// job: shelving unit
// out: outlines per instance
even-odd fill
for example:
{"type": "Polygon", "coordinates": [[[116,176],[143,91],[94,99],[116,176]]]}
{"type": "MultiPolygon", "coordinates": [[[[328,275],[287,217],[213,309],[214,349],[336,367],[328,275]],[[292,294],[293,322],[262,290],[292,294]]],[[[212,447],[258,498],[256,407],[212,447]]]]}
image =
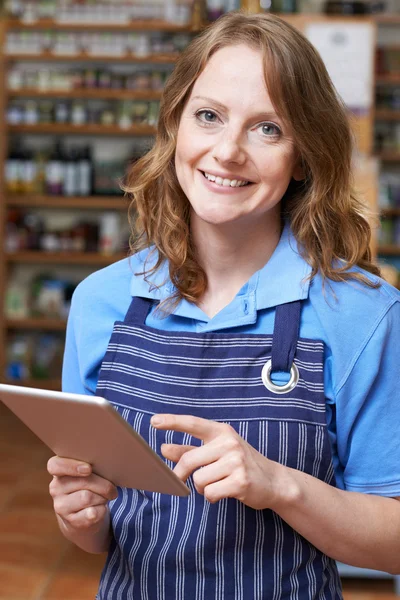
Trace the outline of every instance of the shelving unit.
{"type": "MultiPolygon", "coordinates": [[[[59,136],[69,139],[88,137],[95,143],[101,137],[124,139],[154,136],[156,129],[153,125],[135,124],[130,127],[92,123],[84,125],[74,125],[63,123],[7,124],[5,116],[8,104],[15,101],[34,100],[97,101],[158,102],[161,98],[161,91],[151,89],[137,89],[85,88],[75,89],[28,87],[8,90],[7,73],[10,68],[21,63],[32,65],[48,65],[53,69],[59,64],[69,68],[91,68],[96,65],[123,66],[136,65],[153,70],[159,65],[164,68],[175,63],[180,52],[156,52],[144,55],[130,52],[93,54],[87,51],[80,51],[72,54],[48,50],[37,52],[4,52],[0,56],[0,82],[2,89],[0,110],[4,116],[0,121],[0,160],[4,165],[11,140],[17,135],[23,139],[27,136],[46,136],[51,139],[59,136]]],[[[30,23],[4,17],[0,23],[0,47],[4,49],[6,36],[11,32],[49,32],[53,35],[59,32],[131,34],[136,33],[191,34],[198,30],[200,23],[183,26],[161,20],[138,20],[123,24],[109,23],[64,23],[43,19],[30,23]]],[[[7,210],[50,211],[52,215],[60,211],[89,211],[92,215],[106,211],[117,211],[122,215],[127,211],[128,202],[123,196],[54,196],[43,194],[6,194],[3,168],[0,177],[0,190],[3,200],[0,206],[1,232],[4,236],[7,210]]],[[[16,266],[25,264],[27,268],[53,267],[70,268],[83,267],[90,271],[100,268],[124,257],[123,253],[107,255],[96,252],[69,252],[25,251],[7,252],[2,246],[0,253],[0,303],[4,306],[6,287],[9,275],[16,266]]],[[[60,335],[64,333],[66,324],[65,319],[31,317],[18,319],[7,319],[2,309],[0,316],[0,372],[3,379],[6,365],[5,350],[9,333],[16,332],[56,332],[60,335]]],[[[60,378],[49,380],[23,380],[24,385],[60,389],[60,378]]]]}
{"type": "MultiPolygon", "coordinates": [[[[399,140],[400,128],[400,108],[397,103],[387,102],[388,98],[392,100],[394,93],[400,94],[400,71],[393,71],[393,61],[388,60],[389,53],[400,53],[400,47],[398,33],[400,29],[400,15],[394,15],[389,18],[385,16],[380,16],[376,18],[378,30],[377,68],[378,72],[375,79],[375,86],[378,105],[374,115],[376,133],[382,135],[386,127],[392,133],[394,129],[398,130],[398,134],[394,136],[394,140],[399,140]]],[[[391,207],[379,207],[381,217],[392,224],[392,236],[394,243],[389,243],[388,235],[383,235],[378,248],[378,257],[386,264],[393,265],[400,271],[400,241],[395,236],[395,219],[400,224],[400,205],[391,207]]],[[[398,169],[400,162],[400,142],[398,141],[385,148],[380,142],[376,155],[380,162],[380,186],[384,185],[383,181],[388,175],[393,181],[397,178],[397,186],[400,195],[400,173],[398,169]]],[[[385,192],[381,190],[380,196],[384,198],[385,192]]],[[[400,285],[400,275],[397,283],[400,285]]]]}

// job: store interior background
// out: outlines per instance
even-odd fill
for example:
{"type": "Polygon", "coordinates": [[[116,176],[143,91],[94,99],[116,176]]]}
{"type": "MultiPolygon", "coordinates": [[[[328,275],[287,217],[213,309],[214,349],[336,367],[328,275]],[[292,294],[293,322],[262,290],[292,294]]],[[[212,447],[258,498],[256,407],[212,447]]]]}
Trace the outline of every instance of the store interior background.
{"type": "MultiPolygon", "coordinates": [[[[349,100],[349,108],[357,141],[356,164],[357,186],[378,217],[371,246],[386,278],[395,286],[400,286],[400,0],[142,0],[91,1],[87,0],[8,0],[1,3],[0,34],[0,225],[4,242],[0,248],[0,364],[1,381],[49,389],[59,389],[66,318],[73,289],[87,274],[125,256],[128,248],[127,202],[119,187],[127,167],[152,145],[161,90],[177,56],[196,32],[225,11],[241,8],[279,13],[314,39],[340,92],[349,100]],[[348,39],[348,69],[335,63],[326,39],[348,39]],[[357,54],[359,89],[347,83],[357,54]]],[[[86,600],[94,597],[104,556],[87,555],[66,542],[58,531],[48,492],[46,462],[52,453],[0,403],[0,600],[86,600]]],[[[379,573],[342,567],[346,600],[390,600],[400,596],[400,579],[379,573]]]]}

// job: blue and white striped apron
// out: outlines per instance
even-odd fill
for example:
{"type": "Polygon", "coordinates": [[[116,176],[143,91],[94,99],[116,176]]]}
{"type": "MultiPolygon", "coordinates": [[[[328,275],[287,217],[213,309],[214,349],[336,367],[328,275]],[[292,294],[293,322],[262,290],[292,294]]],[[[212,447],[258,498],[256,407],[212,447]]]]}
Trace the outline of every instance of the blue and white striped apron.
{"type": "MultiPolygon", "coordinates": [[[[298,338],[301,302],[293,302],[276,308],[274,335],[161,331],[144,324],[152,301],[134,297],[124,322],[116,322],[100,372],[97,393],[107,398],[159,455],[161,443],[201,444],[189,435],[176,432],[155,430],[149,423],[154,413],[189,414],[231,424],[240,435],[265,456],[284,465],[306,472],[330,484],[335,485],[326,421],[323,381],[323,342],[298,338]],[[263,385],[261,369],[272,356],[273,370],[289,370],[293,360],[299,371],[299,380],[293,391],[283,394],[272,393],[263,385]]],[[[113,537],[97,595],[98,600],[338,600],[342,598],[340,582],[335,563],[298,534],[272,510],[255,510],[234,499],[224,499],[212,505],[195,491],[191,477],[188,482],[192,494],[184,498],[130,489],[120,489],[118,498],[110,503],[113,537]]]]}

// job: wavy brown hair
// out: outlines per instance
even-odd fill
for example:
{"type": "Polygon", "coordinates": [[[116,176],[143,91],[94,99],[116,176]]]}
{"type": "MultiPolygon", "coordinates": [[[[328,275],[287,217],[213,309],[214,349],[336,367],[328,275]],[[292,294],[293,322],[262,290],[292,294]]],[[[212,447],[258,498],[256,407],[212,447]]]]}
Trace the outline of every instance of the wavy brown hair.
{"type": "Polygon", "coordinates": [[[123,188],[131,200],[129,215],[132,230],[131,243],[132,254],[153,244],[156,259],[151,267],[143,267],[146,278],[168,261],[170,278],[177,291],[170,299],[173,305],[183,297],[194,303],[200,299],[207,286],[206,275],[197,260],[190,234],[190,205],[179,184],[174,165],[177,134],[181,116],[194,84],[212,55],[222,48],[243,43],[261,52],[264,60],[266,85],[275,109],[284,122],[290,125],[295,145],[302,158],[305,177],[301,183],[291,182],[282,203],[282,214],[289,222],[302,254],[312,268],[311,278],[319,272],[325,281],[359,280],[370,286],[376,286],[365,274],[351,267],[358,266],[378,276],[380,270],[371,262],[370,243],[371,232],[365,207],[352,191],[352,166],[353,138],[346,110],[335,90],[320,56],[308,40],[296,29],[278,17],[268,14],[249,15],[240,11],[226,14],[199,34],[183,52],[166,84],[161,103],[157,135],[152,149],[129,169],[123,188]]]}

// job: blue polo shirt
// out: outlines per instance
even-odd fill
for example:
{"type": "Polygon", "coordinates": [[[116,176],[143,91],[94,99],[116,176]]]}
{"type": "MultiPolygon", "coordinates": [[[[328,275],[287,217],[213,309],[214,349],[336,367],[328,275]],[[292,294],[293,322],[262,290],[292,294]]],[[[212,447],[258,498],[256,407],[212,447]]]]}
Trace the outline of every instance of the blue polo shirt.
{"type": "MultiPolygon", "coordinates": [[[[373,289],[356,282],[323,284],[319,275],[310,282],[307,278],[311,269],[298,252],[296,241],[286,226],[278,245],[266,265],[254,274],[230,303],[211,319],[201,309],[185,300],[181,301],[172,315],[162,318],[150,311],[146,325],[166,331],[212,332],[219,331],[249,334],[272,334],[276,305],[303,299],[300,328],[300,337],[322,340],[325,344],[324,373],[327,419],[332,449],[337,485],[343,489],[387,496],[400,496],[400,292],[382,280],[379,289],[373,289]]],[[[162,301],[171,294],[172,287],[166,265],[152,277],[150,285],[140,273],[143,269],[147,250],[94,273],[80,283],[74,294],[68,323],[63,372],[63,390],[78,393],[94,394],[101,364],[111,335],[114,322],[123,320],[134,295],[162,301]]],[[[376,280],[375,275],[367,274],[371,280],[376,280]]]]}

